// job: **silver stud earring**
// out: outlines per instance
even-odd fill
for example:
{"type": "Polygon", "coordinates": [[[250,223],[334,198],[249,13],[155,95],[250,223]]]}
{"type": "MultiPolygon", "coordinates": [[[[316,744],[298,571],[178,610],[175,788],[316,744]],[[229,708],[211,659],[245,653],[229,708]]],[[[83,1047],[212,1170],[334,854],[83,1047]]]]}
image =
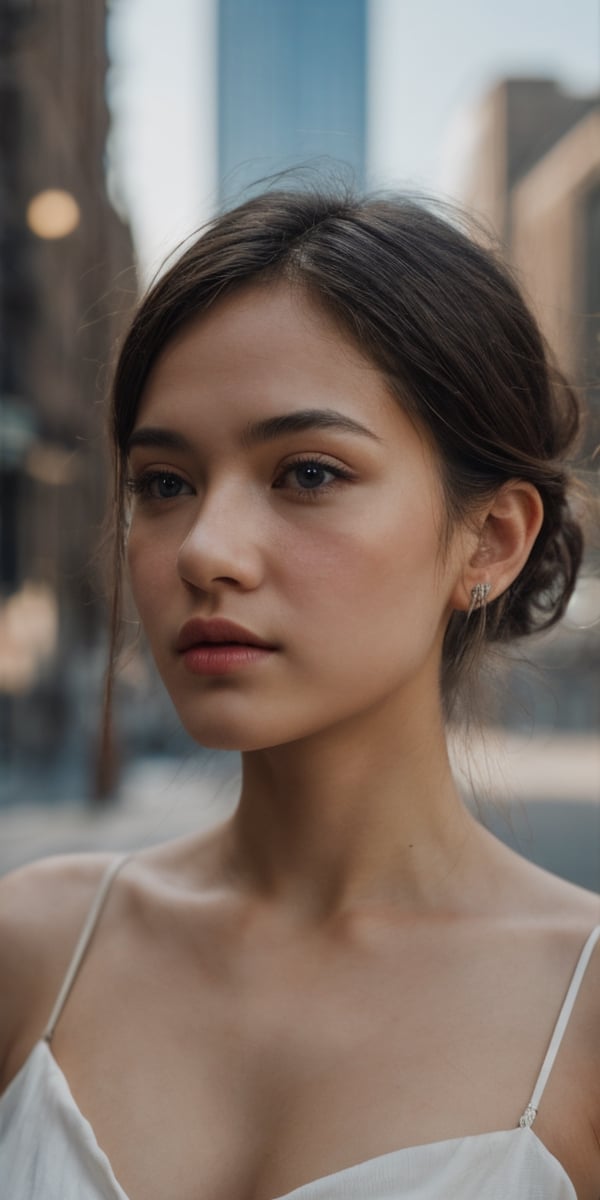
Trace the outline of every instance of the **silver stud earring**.
{"type": "Polygon", "coordinates": [[[485,606],[488,597],[491,591],[491,583],[478,582],[471,590],[471,601],[468,615],[477,609],[485,606]]]}

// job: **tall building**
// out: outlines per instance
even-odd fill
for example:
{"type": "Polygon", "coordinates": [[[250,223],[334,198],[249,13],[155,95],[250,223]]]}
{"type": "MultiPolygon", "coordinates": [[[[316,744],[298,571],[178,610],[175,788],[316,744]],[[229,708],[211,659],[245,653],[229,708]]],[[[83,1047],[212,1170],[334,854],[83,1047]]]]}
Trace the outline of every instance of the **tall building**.
{"type": "Polygon", "coordinates": [[[218,34],[218,149],[221,201],[233,203],[259,179],[302,163],[331,168],[333,161],[350,165],[353,181],[360,186],[364,180],[366,115],[366,0],[220,0],[218,34]]]}
{"type": "Polygon", "coordinates": [[[49,794],[53,767],[62,768],[70,752],[93,760],[93,750],[83,745],[82,713],[93,708],[88,655],[100,645],[106,621],[98,562],[100,527],[110,479],[103,436],[107,374],[122,315],[133,299],[132,249],[127,228],[110,205],[106,190],[105,161],[108,116],[106,99],[105,0],[44,0],[34,5],[5,0],[0,13],[0,496],[2,511],[2,552],[0,556],[0,761],[0,797],[18,798],[18,774],[37,763],[49,794]]]}
{"type": "MultiPolygon", "coordinates": [[[[509,79],[499,84],[484,98],[478,113],[479,137],[473,153],[464,198],[501,240],[552,351],[585,402],[586,418],[580,452],[580,468],[591,495],[596,487],[595,451],[600,442],[600,96],[571,96],[551,80],[509,79]]],[[[598,637],[600,544],[593,509],[590,505],[586,547],[590,578],[577,591],[572,616],[532,647],[528,656],[547,670],[537,677],[516,665],[500,705],[504,719],[515,727],[534,719],[537,727],[595,735],[600,717],[600,643],[598,637]]]]}
{"type": "Polygon", "coordinates": [[[505,246],[540,321],[543,330],[562,368],[587,395],[589,415],[585,449],[592,454],[600,439],[600,96],[571,96],[550,79],[508,79],[499,84],[483,99],[478,115],[479,135],[471,161],[464,196],[469,206],[486,219],[505,246]]]}

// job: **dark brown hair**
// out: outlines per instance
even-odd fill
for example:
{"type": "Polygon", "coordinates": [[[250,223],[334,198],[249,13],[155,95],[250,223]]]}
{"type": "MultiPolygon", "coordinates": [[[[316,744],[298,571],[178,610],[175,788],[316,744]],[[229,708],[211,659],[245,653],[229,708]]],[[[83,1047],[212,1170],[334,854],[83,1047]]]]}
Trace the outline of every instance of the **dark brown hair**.
{"type": "Polygon", "coordinates": [[[124,546],[124,469],[127,445],[148,373],[161,351],[184,323],[209,309],[215,300],[252,281],[285,278],[306,289],[380,369],[399,402],[428,433],[439,455],[450,528],[509,479],[527,480],[538,488],[544,507],[543,524],[527,562],[511,588],[487,605],[484,621],[456,611],[449,621],[443,648],[441,685],[447,713],[451,710],[460,685],[474,663],[480,643],[506,642],[550,626],[561,617],[574,587],[582,552],[582,533],[568,503],[568,461],[579,426],[576,396],[550,361],[540,331],[509,272],[497,254],[461,230],[455,216],[440,216],[427,205],[406,197],[359,198],[345,191],[275,190],[258,195],[216,219],[151,288],[142,301],[123,343],[115,372],[111,414],[118,520],[109,692],[120,617],[120,570],[124,546]]]}

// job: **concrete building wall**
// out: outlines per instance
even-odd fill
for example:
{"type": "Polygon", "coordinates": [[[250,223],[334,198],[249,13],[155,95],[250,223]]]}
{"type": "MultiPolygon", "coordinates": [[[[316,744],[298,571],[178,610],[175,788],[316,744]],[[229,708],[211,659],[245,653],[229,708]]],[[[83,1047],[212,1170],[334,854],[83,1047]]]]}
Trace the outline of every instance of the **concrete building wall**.
{"type": "MultiPolygon", "coordinates": [[[[587,223],[586,200],[591,191],[600,184],[600,110],[591,110],[544,154],[515,186],[511,198],[512,222],[511,252],[548,339],[565,370],[576,377],[585,369],[585,323],[594,315],[586,313],[586,286],[588,271],[594,268],[587,255],[587,223]]],[[[600,273],[600,261],[594,267],[600,273]]]]}
{"type": "Polygon", "coordinates": [[[507,129],[506,92],[504,86],[499,86],[484,96],[472,118],[476,121],[477,132],[474,141],[474,151],[467,165],[462,191],[462,199],[465,205],[487,224],[497,236],[504,236],[507,220],[507,129]]]}
{"type": "Polygon", "coordinates": [[[600,319],[599,315],[600,241],[600,101],[598,97],[572,97],[548,80],[508,80],[495,87],[483,100],[478,114],[479,134],[464,188],[464,199],[502,243],[561,368],[585,394],[589,412],[584,449],[591,453],[600,440],[600,319]]]}

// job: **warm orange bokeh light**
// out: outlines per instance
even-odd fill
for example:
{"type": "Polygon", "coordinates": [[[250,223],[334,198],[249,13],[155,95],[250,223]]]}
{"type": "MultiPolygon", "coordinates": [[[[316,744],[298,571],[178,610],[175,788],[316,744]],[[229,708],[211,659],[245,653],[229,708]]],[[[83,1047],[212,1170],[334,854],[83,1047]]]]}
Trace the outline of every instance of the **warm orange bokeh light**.
{"type": "Polygon", "coordinates": [[[26,217],[28,226],[38,237],[46,239],[57,239],[67,236],[74,231],[80,221],[80,210],[76,200],[71,193],[61,189],[47,189],[34,196],[28,204],[26,217]]]}

